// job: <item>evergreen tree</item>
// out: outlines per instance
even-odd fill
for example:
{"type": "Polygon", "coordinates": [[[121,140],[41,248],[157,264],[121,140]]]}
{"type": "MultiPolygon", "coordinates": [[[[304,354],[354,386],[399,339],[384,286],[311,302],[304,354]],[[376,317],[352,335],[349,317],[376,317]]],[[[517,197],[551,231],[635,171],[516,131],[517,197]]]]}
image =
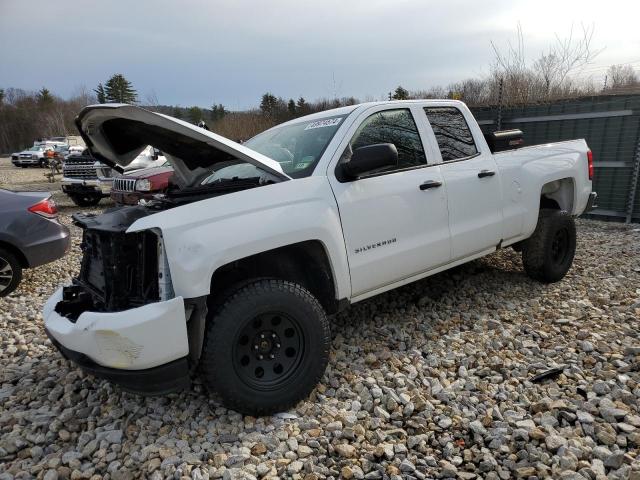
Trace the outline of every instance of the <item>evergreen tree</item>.
{"type": "Polygon", "coordinates": [[[395,90],[393,94],[390,94],[390,101],[391,99],[398,100],[405,100],[409,98],[409,92],[401,86],[398,86],[395,90]]]}
{"type": "Polygon", "coordinates": [[[278,107],[278,99],[272,93],[266,92],[262,97],[260,105],[260,110],[262,111],[263,115],[271,117],[276,115],[278,107]]]}
{"type": "Polygon", "coordinates": [[[194,124],[198,124],[202,119],[203,121],[203,114],[202,109],[196,106],[193,106],[188,109],[188,118],[190,122],[194,124]]]}
{"type": "Polygon", "coordinates": [[[4,100],[5,94],[5,90],[0,88],[0,105],[2,105],[4,100]]]}
{"type": "Polygon", "coordinates": [[[211,113],[211,118],[213,122],[223,119],[227,112],[225,108],[222,104],[215,104],[212,106],[211,113]]]}
{"type": "Polygon", "coordinates": [[[296,114],[296,104],[294,100],[292,99],[290,99],[287,105],[287,109],[288,111],[292,116],[296,114]]]}
{"type": "Polygon", "coordinates": [[[308,112],[309,111],[309,107],[306,101],[303,97],[300,97],[297,102],[296,107],[297,112],[302,115],[308,112]]]}
{"type": "Polygon", "coordinates": [[[177,106],[174,106],[172,110],[172,116],[175,118],[181,119],[183,113],[181,108],[177,106]]]}
{"type": "Polygon", "coordinates": [[[101,104],[107,103],[106,102],[106,95],[104,87],[102,83],[99,83],[96,89],[92,90],[96,93],[97,101],[101,104]]]}
{"type": "Polygon", "coordinates": [[[105,96],[108,103],[136,103],[137,99],[137,93],[130,82],[121,74],[115,74],[105,83],[105,96]]]}
{"type": "Polygon", "coordinates": [[[38,103],[42,105],[49,104],[53,103],[53,97],[50,92],[47,88],[43,87],[42,89],[38,91],[37,98],[38,103]]]}

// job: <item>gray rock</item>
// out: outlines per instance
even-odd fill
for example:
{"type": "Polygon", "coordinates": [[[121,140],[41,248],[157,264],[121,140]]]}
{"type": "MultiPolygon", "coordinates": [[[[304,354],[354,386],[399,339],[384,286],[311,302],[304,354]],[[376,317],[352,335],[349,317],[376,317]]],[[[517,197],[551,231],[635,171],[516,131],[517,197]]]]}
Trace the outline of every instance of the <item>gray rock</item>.
{"type": "Polygon", "coordinates": [[[576,413],[577,419],[579,422],[583,423],[590,424],[594,422],[594,418],[590,413],[583,411],[578,410],[576,413]]]}
{"type": "Polygon", "coordinates": [[[478,420],[473,420],[475,421],[470,422],[469,427],[471,431],[475,434],[483,436],[487,435],[487,431],[483,424],[478,420]]]}
{"type": "Polygon", "coordinates": [[[621,467],[623,463],[624,459],[624,452],[617,452],[608,456],[604,460],[604,466],[608,468],[617,469],[621,467]]]}
{"type": "Polygon", "coordinates": [[[52,469],[49,470],[48,469],[44,475],[43,480],[58,480],[59,476],[57,471],[52,469]]]}
{"type": "Polygon", "coordinates": [[[554,452],[561,447],[567,444],[567,439],[561,436],[557,435],[550,435],[545,438],[545,442],[547,449],[554,452]]]}

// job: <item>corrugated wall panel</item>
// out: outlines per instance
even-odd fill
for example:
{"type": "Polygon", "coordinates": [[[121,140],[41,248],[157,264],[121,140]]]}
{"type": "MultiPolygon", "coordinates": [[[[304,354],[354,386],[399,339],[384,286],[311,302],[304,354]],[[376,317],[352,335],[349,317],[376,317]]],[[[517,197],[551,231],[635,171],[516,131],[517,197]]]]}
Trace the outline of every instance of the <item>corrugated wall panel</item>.
{"type": "MultiPolygon", "coordinates": [[[[502,115],[502,129],[519,128],[523,131],[526,144],[531,145],[581,138],[585,138],[593,152],[596,165],[594,183],[594,190],[598,192],[600,211],[614,211],[621,217],[625,216],[633,172],[633,164],[640,135],[640,95],[623,95],[619,96],[602,96],[560,101],[554,103],[503,108],[502,115]],[[606,117],[517,122],[512,119],[517,119],[555,115],[586,114],[612,112],[613,116],[606,117]]],[[[490,132],[496,129],[497,107],[471,108],[478,121],[494,120],[493,124],[481,125],[483,132],[490,132]]],[[[640,183],[635,197],[633,218],[637,220],[640,216],[640,183]]]]}

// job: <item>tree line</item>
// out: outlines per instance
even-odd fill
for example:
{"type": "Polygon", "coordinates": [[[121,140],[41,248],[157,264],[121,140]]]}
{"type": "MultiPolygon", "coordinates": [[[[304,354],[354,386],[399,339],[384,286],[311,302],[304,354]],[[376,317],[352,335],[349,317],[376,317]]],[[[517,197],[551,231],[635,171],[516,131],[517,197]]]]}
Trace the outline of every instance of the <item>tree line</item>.
{"type": "MultiPolygon", "coordinates": [[[[132,83],[121,73],[117,73],[90,91],[82,88],[68,99],[62,99],[44,87],[36,93],[14,88],[0,89],[0,153],[8,153],[30,145],[37,138],[77,133],[72,120],[83,106],[93,103],[132,103],[197,124],[204,120],[210,130],[237,141],[243,141],[276,124],[315,112],[360,103],[356,97],[347,97],[309,101],[303,97],[284,98],[267,91],[262,95],[256,108],[243,111],[231,111],[222,104],[213,102],[209,108],[162,105],[153,94],[142,101],[132,83]]],[[[530,60],[526,57],[522,30],[518,27],[515,41],[502,48],[492,44],[494,58],[487,75],[422,90],[409,90],[400,85],[380,99],[449,98],[462,100],[471,106],[484,106],[501,104],[506,106],[553,101],[557,99],[600,94],[640,93],[640,77],[632,65],[613,65],[607,68],[604,84],[599,85],[588,79],[581,79],[581,72],[586,71],[600,52],[592,47],[593,28],[584,28],[579,32],[570,31],[566,37],[559,37],[537,58],[530,60]]],[[[365,101],[374,100],[369,96],[365,101]]]]}

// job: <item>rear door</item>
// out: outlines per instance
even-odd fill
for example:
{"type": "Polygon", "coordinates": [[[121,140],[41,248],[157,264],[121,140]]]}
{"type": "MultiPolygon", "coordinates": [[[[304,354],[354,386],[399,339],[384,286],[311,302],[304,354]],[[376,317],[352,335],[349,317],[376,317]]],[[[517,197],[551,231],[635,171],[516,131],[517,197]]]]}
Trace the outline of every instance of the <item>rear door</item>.
{"type": "MultiPolygon", "coordinates": [[[[442,161],[440,168],[446,185],[448,198],[449,223],[452,245],[452,261],[467,257],[496,246],[500,243],[502,230],[501,187],[496,163],[490,151],[483,152],[477,146],[466,118],[462,111],[454,106],[423,107],[440,150],[442,161]]],[[[475,121],[470,117],[469,122],[475,121]]]]}
{"type": "Polygon", "coordinates": [[[420,133],[424,132],[424,122],[415,123],[414,114],[423,115],[419,108],[402,108],[375,107],[363,113],[354,123],[338,150],[339,162],[347,160],[355,148],[380,143],[394,143],[399,153],[398,166],[364,176],[356,180],[339,181],[331,170],[328,175],[339,209],[350,267],[353,297],[364,295],[448,262],[450,254],[446,191],[440,169],[427,158],[420,133]]]}

